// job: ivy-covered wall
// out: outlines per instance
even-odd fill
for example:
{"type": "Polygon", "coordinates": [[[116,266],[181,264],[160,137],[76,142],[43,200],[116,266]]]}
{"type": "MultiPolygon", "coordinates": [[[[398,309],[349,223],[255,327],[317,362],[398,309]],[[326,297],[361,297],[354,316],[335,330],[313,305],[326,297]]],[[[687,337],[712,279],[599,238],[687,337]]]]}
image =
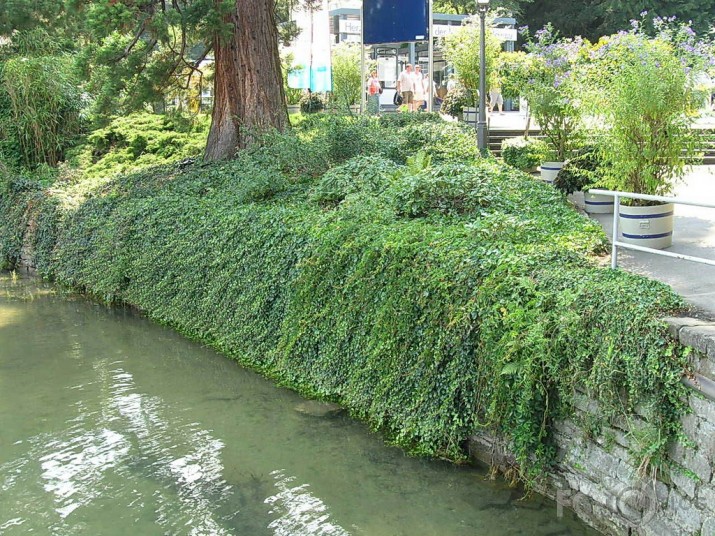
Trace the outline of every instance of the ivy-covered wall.
{"type": "Polygon", "coordinates": [[[473,131],[426,116],[389,119],[312,118],[289,134],[267,136],[262,145],[242,153],[236,161],[213,165],[170,166],[98,181],[69,180],[46,190],[24,180],[12,180],[0,194],[0,259],[16,263],[23,243],[31,244],[39,273],[109,302],[122,301],[305,394],[337,401],[410,452],[459,460],[466,458],[466,440],[478,431],[488,431],[508,442],[518,477],[532,486],[558,461],[557,422],[574,414],[580,389],[598,400],[600,411],[588,431],[647,407],[647,439],[632,453],[643,469],[662,467],[681,430],[680,419],[685,409],[681,379],[688,357],[669,335],[663,316],[681,309],[684,304],[662,284],[600,266],[598,256],[606,242],[599,226],[573,211],[559,192],[514,169],[476,154],[473,131]]]}
{"type": "MultiPolygon", "coordinates": [[[[593,428],[600,420],[599,401],[580,389],[577,393],[572,414],[555,422],[554,440],[557,447],[557,461],[548,471],[548,476],[539,483],[538,490],[556,500],[556,516],[562,508],[572,508],[579,517],[606,535],[715,535],[715,394],[715,323],[692,318],[666,318],[672,334],[684,345],[696,349],[690,356],[691,374],[685,381],[693,390],[687,396],[689,411],[681,420],[683,437],[669,448],[665,462],[658,471],[643,471],[634,453],[642,449],[644,442],[651,441],[647,411],[642,407],[633,415],[625,415],[593,428]]],[[[508,472],[513,459],[508,443],[488,433],[476,433],[470,440],[471,456],[508,472]]]]}

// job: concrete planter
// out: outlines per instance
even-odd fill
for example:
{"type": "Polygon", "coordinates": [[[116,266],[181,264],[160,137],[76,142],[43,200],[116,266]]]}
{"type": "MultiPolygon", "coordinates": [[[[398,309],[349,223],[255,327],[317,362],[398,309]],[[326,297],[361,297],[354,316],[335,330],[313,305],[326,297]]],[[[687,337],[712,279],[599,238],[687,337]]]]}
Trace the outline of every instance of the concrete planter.
{"type": "Polygon", "coordinates": [[[564,162],[543,162],[540,167],[541,173],[541,179],[549,184],[553,184],[554,181],[559,171],[563,168],[564,162]]]}
{"type": "Polygon", "coordinates": [[[584,192],[585,212],[592,214],[600,214],[613,213],[614,209],[614,199],[612,196],[608,196],[596,194],[592,194],[589,192],[584,192]]]}
{"type": "Polygon", "coordinates": [[[669,203],[654,206],[636,207],[621,205],[619,211],[619,227],[622,241],[631,244],[657,249],[667,248],[672,245],[674,204],[669,203]]]}
{"type": "Polygon", "coordinates": [[[298,105],[289,105],[288,104],[287,109],[288,114],[296,114],[300,112],[300,106],[298,105]]]}

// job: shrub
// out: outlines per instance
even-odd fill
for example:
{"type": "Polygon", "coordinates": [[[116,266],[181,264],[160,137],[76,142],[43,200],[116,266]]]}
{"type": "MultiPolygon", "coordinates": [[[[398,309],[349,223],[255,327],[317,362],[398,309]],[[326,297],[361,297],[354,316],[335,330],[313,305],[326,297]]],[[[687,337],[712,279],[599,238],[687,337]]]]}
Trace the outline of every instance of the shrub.
{"type": "Polygon", "coordinates": [[[464,108],[467,107],[473,106],[474,100],[469,91],[463,86],[457,85],[448,91],[444,98],[440,108],[440,112],[461,119],[464,108]]]}
{"type": "Polygon", "coordinates": [[[549,151],[548,147],[544,141],[536,138],[509,138],[502,141],[501,151],[501,155],[505,163],[523,171],[531,170],[546,160],[549,151]]]}
{"type": "Polygon", "coordinates": [[[179,115],[161,115],[142,112],[112,119],[106,127],[96,130],[87,136],[85,143],[78,146],[68,153],[68,160],[73,167],[80,169],[83,174],[89,177],[109,176],[118,173],[122,173],[202,155],[208,133],[208,117],[199,117],[193,120],[179,115]]]}
{"type": "Polygon", "coordinates": [[[353,193],[362,192],[373,195],[383,192],[388,186],[397,172],[398,166],[390,160],[380,156],[357,156],[340,165],[329,170],[323,175],[311,192],[311,199],[321,204],[337,204],[353,193]]]}
{"type": "Polygon", "coordinates": [[[476,140],[476,133],[473,129],[461,124],[442,122],[427,122],[423,124],[410,123],[396,132],[394,142],[387,155],[399,163],[405,163],[409,157],[419,151],[425,151],[435,162],[456,161],[471,161],[479,156],[476,140]]]}
{"type": "Polygon", "coordinates": [[[595,186],[601,178],[603,171],[603,163],[598,148],[593,146],[587,146],[577,151],[574,157],[565,162],[564,166],[558,173],[554,181],[554,186],[558,189],[566,194],[571,194],[577,191],[581,191],[586,190],[595,186]]]}
{"type": "Polygon", "coordinates": [[[314,113],[322,111],[325,107],[325,103],[323,98],[320,94],[312,92],[308,92],[301,97],[299,103],[301,112],[305,114],[314,113]]]}

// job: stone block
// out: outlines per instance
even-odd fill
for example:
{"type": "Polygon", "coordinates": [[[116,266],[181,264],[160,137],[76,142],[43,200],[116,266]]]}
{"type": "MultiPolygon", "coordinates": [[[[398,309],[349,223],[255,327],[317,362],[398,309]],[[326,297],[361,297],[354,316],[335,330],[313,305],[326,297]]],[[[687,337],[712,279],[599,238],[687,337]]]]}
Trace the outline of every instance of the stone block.
{"type": "Polygon", "coordinates": [[[638,532],[635,534],[641,534],[644,536],[673,536],[685,534],[682,528],[669,518],[665,512],[660,512],[638,527],[638,532]]]}
{"type": "Polygon", "coordinates": [[[705,484],[700,486],[697,493],[697,503],[699,506],[715,516],[715,485],[711,484],[705,484]]]}
{"type": "Polygon", "coordinates": [[[672,491],[669,497],[668,506],[670,513],[678,524],[688,533],[692,534],[701,529],[703,521],[702,511],[695,506],[691,501],[676,491],[672,491]]]}
{"type": "Polygon", "coordinates": [[[695,441],[698,436],[698,432],[699,424],[702,420],[696,415],[691,413],[686,415],[682,417],[681,421],[683,426],[683,430],[689,439],[695,441]]]}
{"type": "MultiPolygon", "coordinates": [[[[694,448],[686,447],[678,443],[673,446],[669,451],[669,458],[674,461],[685,469],[691,471],[696,475],[700,482],[709,482],[712,475],[712,466],[710,461],[700,452],[698,447],[694,448]]],[[[677,467],[670,472],[674,475],[678,473],[677,467]]]]}
{"type": "Polygon", "coordinates": [[[696,350],[712,359],[715,359],[715,325],[705,325],[689,327],[684,327],[680,330],[679,335],[680,342],[684,345],[691,346],[696,350]]]}
{"type": "Polygon", "coordinates": [[[715,402],[712,401],[698,394],[691,394],[689,398],[689,403],[695,415],[712,424],[715,425],[715,402]]]}
{"type": "Polygon", "coordinates": [[[695,498],[697,483],[691,478],[681,473],[676,469],[671,469],[670,480],[678,491],[691,498],[695,498]]]}
{"type": "Polygon", "coordinates": [[[701,420],[698,427],[696,435],[694,439],[698,446],[699,451],[711,464],[715,463],[715,425],[705,421],[701,420]]]}
{"type": "Polygon", "coordinates": [[[667,323],[669,332],[674,338],[678,339],[680,330],[684,327],[689,327],[706,326],[710,324],[710,322],[690,317],[667,317],[663,319],[667,323]]]}
{"type": "Polygon", "coordinates": [[[701,536],[715,536],[715,517],[708,517],[704,522],[702,526],[701,533],[700,531],[701,536]]]}

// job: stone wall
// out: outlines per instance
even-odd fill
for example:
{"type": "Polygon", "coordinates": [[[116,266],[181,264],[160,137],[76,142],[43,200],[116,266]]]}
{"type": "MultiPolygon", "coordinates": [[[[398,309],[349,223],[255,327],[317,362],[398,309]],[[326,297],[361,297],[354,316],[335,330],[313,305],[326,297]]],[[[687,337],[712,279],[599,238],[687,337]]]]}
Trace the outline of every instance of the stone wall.
{"type": "MultiPolygon", "coordinates": [[[[576,394],[576,411],[573,418],[556,423],[555,439],[559,450],[558,463],[539,490],[556,501],[554,514],[559,515],[563,508],[571,508],[583,520],[604,534],[613,535],[675,536],[684,535],[715,536],[715,481],[712,476],[715,465],[715,323],[690,318],[668,318],[670,331],[682,344],[693,347],[692,363],[695,374],[682,380],[693,389],[688,399],[692,411],[682,419],[684,432],[694,445],[694,449],[677,444],[670,449],[670,468],[656,477],[641,474],[631,454],[638,446],[639,441],[647,441],[647,426],[639,416],[613,423],[594,434],[589,425],[599,410],[597,402],[583,393],[576,394]]],[[[506,471],[512,462],[507,445],[493,437],[478,435],[470,439],[470,451],[475,458],[506,471]]]]}

